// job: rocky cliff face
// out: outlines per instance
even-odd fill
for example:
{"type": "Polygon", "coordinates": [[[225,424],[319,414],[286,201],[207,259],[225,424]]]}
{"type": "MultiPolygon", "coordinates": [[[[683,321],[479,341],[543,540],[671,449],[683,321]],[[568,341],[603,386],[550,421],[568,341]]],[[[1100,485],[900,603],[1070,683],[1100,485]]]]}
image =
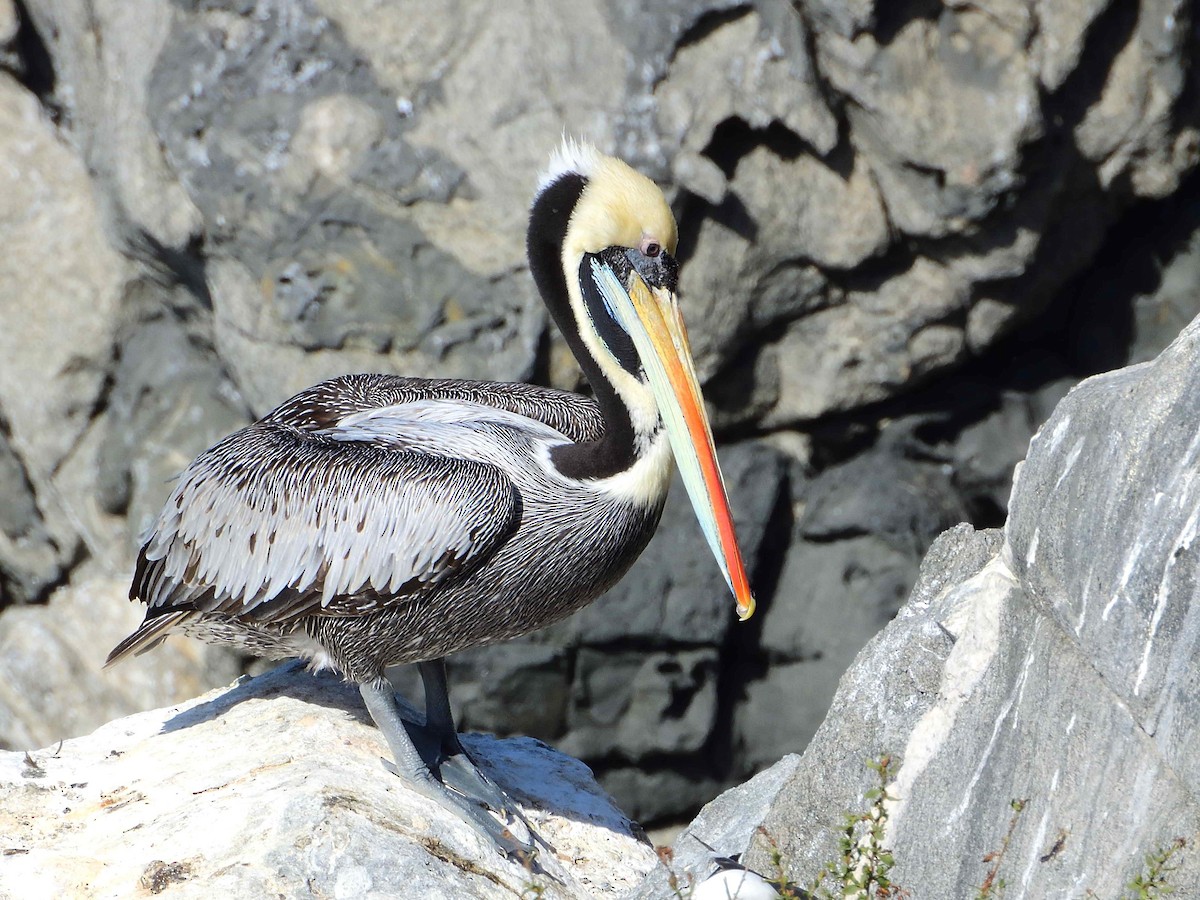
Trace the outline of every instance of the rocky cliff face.
{"type": "Polygon", "coordinates": [[[134,708],[171,703],[230,677],[240,662],[198,645],[174,644],[125,676],[94,675],[107,643],[138,617],[120,597],[139,532],[186,461],[220,436],[319,378],[352,370],[529,380],[574,388],[579,375],[548,324],[523,266],[523,220],[538,170],[565,130],[625,155],[667,187],[681,225],[684,297],[761,603],[756,623],[730,626],[719,579],[677,495],[647,556],[611,596],[558,629],[453,661],[454,699],[467,727],[538,734],[587,759],[629,812],[646,820],[678,816],[812,736],[846,664],[902,603],[929,542],[952,523],[1001,524],[1012,470],[1033,431],[1076,378],[1156,353],[1197,311],[1196,102],[1193,7],[1182,0],[964,3],[602,2],[571,9],[541,2],[503,13],[477,0],[399,7],[351,0],[0,2],[0,490],[0,743],[41,746],[134,708]]]}

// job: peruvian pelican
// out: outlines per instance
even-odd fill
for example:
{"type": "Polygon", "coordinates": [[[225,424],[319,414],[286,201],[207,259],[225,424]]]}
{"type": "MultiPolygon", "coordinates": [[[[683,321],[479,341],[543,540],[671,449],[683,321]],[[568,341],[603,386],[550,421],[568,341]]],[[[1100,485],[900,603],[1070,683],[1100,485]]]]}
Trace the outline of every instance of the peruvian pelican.
{"type": "Polygon", "coordinates": [[[676,224],[662,193],[646,176],[588,146],[567,142],[542,176],[529,219],[526,250],[535,284],[594,391],[595,399],[530,385],[376,375],[341,376],[314,386],[204,452],[182,473],[140,551],[129,596],[147,604],[145,622],[109,654],[108,663],[153,648],[172,630],[273,658],[304,657],[314,669],[333,668],[355,683],[394,757],[394,770],[412,789],[458,812],[506,853],[528,851],[488,809],[510,821],[515,806],[468,758],[457,736],[447,695],[445,655],[522,635],[556,622],[599,596],[622,576],[649,541],[659,521],[675,458],[700,524],[744,619],[754,608],[677,299],[676,224]],[[405,662],[418,664],[426,695],[426,725],[403,722],[385,669],[405,662]]]}

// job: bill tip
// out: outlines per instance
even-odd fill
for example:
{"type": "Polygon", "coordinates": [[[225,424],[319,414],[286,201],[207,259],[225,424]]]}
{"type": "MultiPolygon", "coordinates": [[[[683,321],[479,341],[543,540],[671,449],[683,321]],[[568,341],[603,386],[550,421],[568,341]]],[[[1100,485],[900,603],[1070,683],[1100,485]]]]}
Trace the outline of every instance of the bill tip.
{"type": "Polygon", "coordinates": [[[745,621],[752,617],[756,608],[756,600],[751,594],[745,603],[738,602],[737,614],[740,621],[745,621]]]}

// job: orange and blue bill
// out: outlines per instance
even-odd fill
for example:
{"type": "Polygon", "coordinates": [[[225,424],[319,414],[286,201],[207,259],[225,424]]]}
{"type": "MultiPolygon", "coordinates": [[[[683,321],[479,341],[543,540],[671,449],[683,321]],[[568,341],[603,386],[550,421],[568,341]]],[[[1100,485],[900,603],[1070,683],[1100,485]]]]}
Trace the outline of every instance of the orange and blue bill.
{"type": "Polygon", "coordinates": [[[675,293],[664,288],[652,288],[636,273],[631,273],[629,285],[623,285],[613,269],[594,261],[593,274],[613,313],[632,339],[656,399],[680,473],[703,532],[737,604],[738,617],[744,621],[752,615],[756,605],[748,581],[713,440],[711,428],[701,394],[686,331],[675,293]]]}

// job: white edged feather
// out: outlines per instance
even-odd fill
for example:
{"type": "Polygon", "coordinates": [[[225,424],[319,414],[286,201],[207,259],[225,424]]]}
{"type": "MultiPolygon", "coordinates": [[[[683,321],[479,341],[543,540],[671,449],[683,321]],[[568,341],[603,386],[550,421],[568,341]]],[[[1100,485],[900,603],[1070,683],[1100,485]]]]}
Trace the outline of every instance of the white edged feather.
{"type": "Polygon", "coordinates": [[[605,157],[592,143],[570,137],[564,134],[561,145],[552,155],[547,167],[539,177],[537,191],[538,195],[556,181],[567,174],[576,174],[591,178],[605,157]]]}

